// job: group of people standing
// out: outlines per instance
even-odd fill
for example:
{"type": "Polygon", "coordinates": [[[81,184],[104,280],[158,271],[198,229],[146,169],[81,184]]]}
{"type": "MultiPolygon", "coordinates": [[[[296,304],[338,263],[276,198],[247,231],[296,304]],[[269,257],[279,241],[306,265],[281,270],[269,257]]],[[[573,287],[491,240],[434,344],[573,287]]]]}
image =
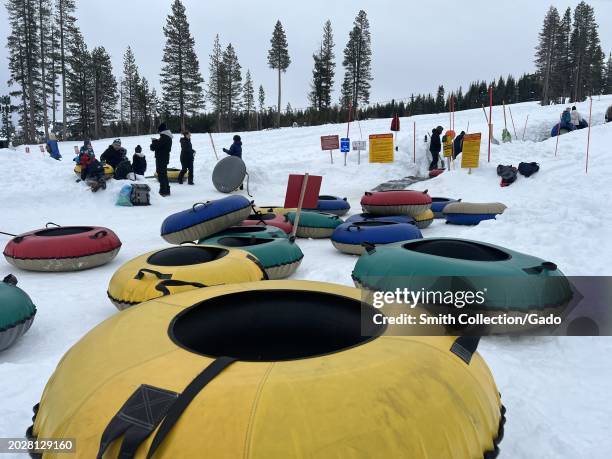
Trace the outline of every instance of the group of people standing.
{"type": "Polygon", "coordinates": [[[571,131],[584,128],[588,126],[587,122],[583,119],[581,115],[578,111],[575,105],[571,109],[568,107],[562,112],[560,120],[559,129],[564,129],[568,131],[571,131]]]}
{"type": "MultiPolygon", "coordinates": [[[[442,138],[441,136],[444,129],[442,126],[438,126],[432,130],[429,146],[429,150],[432,157],[429,167],[430,171],[437,169],[440,161],[443,169],[444,167],[444,161],[439,157],[442,150],[442,138]]],[[[452,156],[453,160],[457,158],[458,155],[462,153],[464,136],[465,136],[465,131],[461,131],[459,135],[454,138],[453,143],[453,151],[452,156]]]]}

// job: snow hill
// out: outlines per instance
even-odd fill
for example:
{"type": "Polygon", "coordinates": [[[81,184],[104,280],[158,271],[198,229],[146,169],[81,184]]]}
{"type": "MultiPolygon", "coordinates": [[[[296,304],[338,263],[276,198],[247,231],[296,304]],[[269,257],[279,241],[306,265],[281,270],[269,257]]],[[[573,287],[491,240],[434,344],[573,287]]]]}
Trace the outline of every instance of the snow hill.
{"type": "MultiPolygon", "coordinates": [[[[28,155],[23,146],[13,150],[0,150],[0,169],[3,173],[0,191],[0,231],[19,233],[42,227],[49,221],[64,225],[100,225],[112,228],[124,242],[119,256],[109,265],[79,273],[39,274],[20,271],[0,261],[0,277],[14,272],[39,309],[32,329],[12,348],[0,354],[0,437],[21,436],[31,422],[31,411],[62,354],[96,324],[118,312],[105,296],[108,283],[115,270],[131,258],[166,245],[158,234],[163,218],[196,202],[222,197],[211,184],[211,172],[216,162],[208,135],[193,135],[196,164],[195,186],[172,184],[172,197],[161,198],[152,179],[152,207],[121,208],[113,205],[123,183],[111,181],[107,190],[93,194],[81,183],[76,183],[72,164],[74,142],[60,143],[63,161],[56,162],[33,147],[28,155]]],[[[611,275],[612,223],[607,217],[612,195],[609,167],[612,141],[612,124],[603,124],[605,110],[612,102],[612,95],[594,99],[589,172],[585,174],[586,129],[559,137],[558,155],[554,157],[556,139],[547,138],[563,107],[524,103],[511,106],[518,136],[521,140],[525,118],[530,115],[524,141],[492,146],[491,163],[487,163],[486,123],[481,109],[455,113],[456,131],[483,132],[480,168],[470,175],[460,168],[411,187],[418,190],[428,189],[432,196],[452,197],[474,202],[501,201],[509,208],[500,218],[472,227],[458,227],[436,220],[423,236],[457,236],[494,243],[555,262],[568,275],[611,275]],[[521,161],[538,161],[542,170],[529,180],[521,176],[514,185],[501,189],[495,169],[498,164],[517,164],[521,161]]],[[[612,373],[612,338],[486,338],[480,348],[492,370],[508,411],[505,437],[501,445],[503,458],[608,458],[612,449],[609,423],[612,413],[609,384],[612,373]]],[[[449,127],[448,113],[401,119],[402,129],[398,136],[399,150],[394,164],[368,164],[365,151],[358,166],[356,153],[350,152],[346,168],[338,151],[332,166],[328,153],[320,151],[319,136],[331,134],[346,135],[346,124],[242,133],[244,157],[250,174],[250,189],[257,204],[282,206],[288,173],[323,174],[322,193],[347,197],[354,213],[360,212],[359,200],[364,192],[387,180],[427,173],[423,136],[437,125],[449,127]],[[417,163],[413,164],[413,121],[416,125],[417,163]]],[[[305,259],[294,277],[352,285],[350,275],[357,258],[338,253],[328,240],[299,240],[305,259]]],[[[390,119],[351,123],[350,139],[367,139],[368,134],[389,132],[390,119]]],[[[150,136],[122,138],[130,156],[139,143],[147,154],[150,175],[155,165],[149,148],[150,136]]],[[[494,106],[495,137],[501,139],[503,108],[494,106]]],[[[213,134],[218,151],[230,145],[232,134],[213,134]]],[[[179,166],[179,143],[176,135],[170,166],[179,166]]],[[[94,152],[99,156],[112,139],[93,141],[94,152]]],[[[577,107],[588,118],[588,102],[577,107]]],[[[514,131],[508,114],[508,129],[514,131]]],[[[0,244],[9,240],[0,235],[0,244]]]]}

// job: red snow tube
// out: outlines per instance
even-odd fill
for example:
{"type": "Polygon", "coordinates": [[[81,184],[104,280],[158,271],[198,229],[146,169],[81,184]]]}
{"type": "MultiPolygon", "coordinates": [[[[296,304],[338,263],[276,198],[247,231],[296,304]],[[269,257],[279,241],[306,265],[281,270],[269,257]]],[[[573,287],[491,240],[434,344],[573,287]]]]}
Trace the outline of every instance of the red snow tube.
{"type": "Polygon", "coordinates": [[[270,212],[265,213],[258,213],[252,214],[240,224],[241,226],[256,225],[267,225],[276,227],[282,230],[287,234],[291,233],[293,229],[293,225],[286,220],[285,216],[278,214],[270,212]]]}
{"type": "Polygon", "coordinates": [[[379,215],[407,215],[414,217],[422,214],[431,208],[432,198],[427,193],[427,191],[422,192],[406,190],[401,190],[397,191],[366,192],[360,201],[364,212],[379,215]]]}
{"type": "Polygon", "coordinates": [[[433,178],[438,176],[444,172],[445,172],[445,169],[434,169],[429,172],[429,177],[433,178]]]}
{"type": "Polygon", "coordinates": [[[25,233],[14,238],[8,243],[3,253],[9,263],[21,269],[33,271],[53,272],[82,270],[106,264],[118,254],[121,246],[121,242],[115,233],[109,229],[101,227],[71,226],[49,228],[49,223],[46,228],[25,233]]]}

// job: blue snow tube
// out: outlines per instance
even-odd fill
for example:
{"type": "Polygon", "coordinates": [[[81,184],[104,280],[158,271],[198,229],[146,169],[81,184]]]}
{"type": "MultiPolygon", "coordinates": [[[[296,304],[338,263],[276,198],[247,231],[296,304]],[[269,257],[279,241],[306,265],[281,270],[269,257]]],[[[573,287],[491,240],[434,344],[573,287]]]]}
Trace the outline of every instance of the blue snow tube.
{"type": "Polygon", "coordinates": [[[166,218],[162,224],[161,235],[167,242],[174,244],[180,244],[187,241],[194,241],[204,238],[238,224],[248,217],[251,211],[251,202],[243,196],[235,195],[217,200],[204,203],[196,203],[190,209],[173,214],[166,218]]]}
{"type": "Polygon", "coordinates": [[[331,213],[336,215],[341,216],[345,215],[350,209],[350,205],[347,200],[347,198],[341,198],[336,196],[322,195],[318,197],[318,202],[316,210],[320,212],[331,213]]]}
{"type": "Polygon", "coordinates": [[[387,221],[399,223],[404,223],[408,224],[415,225],[415,221],[414,218],[406,215],[384,216],[367,213],[359,213],[361,214],[356,214],[346,219],[346,223],[350,223],[366,221],[387,221]]]}
{"type": "Polygon", "coordinates": [[[491,203],[479,203],[456,202],[445,205],[443,212],[447,223],[459,225],[478,225],[481,221],[495,219],[497,215],[502,214],[506,208],[505,204],[495,202],[491,203]]]}
{"type": "Polygon", "coordinates": [[[454,199],[442,197],[432,197],[432,203],[431,210],[434,214],[434,218],[444,218],[443,209],[449,204],[453,202],[460,202],[462,199],[454,199]]]}
{"type": "Polygon", "coordinates": [[[565,123],[561,122],[563,123],[558,124],[560,123],[555,124],[551,130],[551,137],[556,137],[557,135],[562,135],[574,130],[576,128],[571,124],[565,123]],[[560,127],[560,133],[558,134],[558,130],[560,127]]]}
{"type": "Polygon", "coordinates": [[[496,214],[447,214],[446,219],[447,223],[451,224],[460,225],[478,225],[482,221],[496,218],[496,214]]]}
{"type": "Polygon", "coordinates": [[[48,148],[49,146],[50,153],[49,153],[51,157],[57,160],[61,159],[61,155],[59,150],[58,141],[56,140],[48,140],[47,143],[48,148]]]}
{"type": "Polygon", "coordinates": [[[418,239],[422,239],[421,231],[415,226],[411,224],[386,221],[365,221],[342,224],[335,229],[331,239],[335,248],[344,253],[359,255],[363,253],[365,249],[362,244],[367,243],[372,245],[381,244],[387,244],[418,239]]]}

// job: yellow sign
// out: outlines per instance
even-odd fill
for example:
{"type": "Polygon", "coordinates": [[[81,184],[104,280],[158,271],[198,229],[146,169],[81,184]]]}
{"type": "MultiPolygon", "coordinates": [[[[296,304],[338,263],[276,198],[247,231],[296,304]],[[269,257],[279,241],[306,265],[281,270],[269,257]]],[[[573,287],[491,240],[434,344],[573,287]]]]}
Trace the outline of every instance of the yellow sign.
{"type": "Polygon", "coordinates": [[[463,144],[461,164],[462,168],[479,168],[479,160],[481,141],[481,133],[476,133],[474,134],[465,134],[463,140],[463,144]]]}
{"type": "Polygon", "coordinates": [[[443,137],[443,156],[449,158],[452,156],[453,150],[453,141],[455,137],[455,132],[452,130],[448,130],[443,137]]]}
{"type": "Polygon", "coordinates": [[[370,135],[369,138],[370,143],[369,160],[370,163],[390,163],[394,161],[394,149],[393,134],[389,133],[390,134],[384,134],[370,135]]]}

